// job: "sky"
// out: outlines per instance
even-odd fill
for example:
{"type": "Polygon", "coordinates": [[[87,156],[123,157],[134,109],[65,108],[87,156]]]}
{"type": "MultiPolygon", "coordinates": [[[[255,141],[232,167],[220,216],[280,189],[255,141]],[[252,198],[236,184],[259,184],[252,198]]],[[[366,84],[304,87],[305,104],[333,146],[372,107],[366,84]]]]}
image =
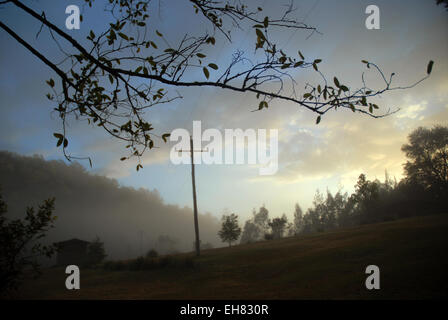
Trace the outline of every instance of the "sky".
{"type": "MultiPolygon", "coordinates": [[[[299,50],[309,57],[323,59],[319,69],[330,79],[336,76],[352,87],[360,86],[362,73],[366,71],[366,79],[375,86],[379,78],[367,71],[361,60],[373,61],[388,75],[394,71],[397,85],[411,84],[425,76],[427,63],[432,59],[435,63],[431,77],[414,88],[384,94],[378,100],[384,110],[400,108],[399,112],[380,120],[343,110],[326,114],[317,126],[316,115],[294,104],[277,101],[261,112],[252,112],[258,105],[254,96],[209,88],[177,89],[183,98],[150,110],[145,116],[161,133],[180,128],[191,130],[193,121],[202,121],[202,128],[233,129],[277,129],[279,133],[279,171],[273,176],[260,176],[257,167],[249,165],[196,165],[196,180],[199,212],[208,212],[218,217],[226,210],[236,213],[246,220],[253,209],[265,205],[272,216],[286,215],[292,218],[295,202],[305,209],[311,205],[316,189],[351,192],[359,174],[364,173],[371,179],[384,179],[385,169],[391,177],[402,179],[405,156],[400,150],[410,132],[419,126],[448,125],[448,12],[433,1],[366,1],[296,0],[292,17],[316,27],[320,33],[289,30],[276,33],[276,39],[285,51],[293,54],[299,50]],[[380,8],[380,30],[367,30],[365,9],[372,3],[380,8]]],[[[1,48],[0,53],[0,149],[24,155],[38,154],[49,160],[65,160],[53,136],[62,126],[45,96],[48,90],[45,80],[55,76],[50,69],[30,54],[4,31],[0,31],[1,48]]],[[[173,165],[168,155],[173,142],[144,154],[142,171],[135,171],[135,160],[119,161],[125,153],[124,145],[98,129],[73,120],[69,125],[70,144],[69,151],[72,155],[92,157],[93,165],[90,169],[88,162],[81,162],[88,172],[116,179],[120,185],[158,191],[164,203],[192,207],[191,173],[189,164],[173,165]]],[[[194,14],[188,1],[152,1],[150,20],[173,43],[186,32],[203,32],[211,29],[194,14]]],[[[11,4],[0,8],[0,19],[48,56],[57,58],[58,50],[45,28],[36,38],[40,25],[31,22],[11,4]]],[[[250,28],[233,31],[232,42],[218,38],[217,46],[206,54],[223,67],[236,49],[252,54],[255,42],[254,31],[250,28]]],[[[66,31],[77,39],[84,39],[90,29],[101,30],[110,20],[99,0],[91,10],[85,6],[80,30],[66,31]]],[[[72,4],[82,5],[82,0],[31,1],[29,5],[37,11],[44,11],[48,19],[61,28],[65,28],[65,6],[72,4]]],[[[288,1],[247,1],[253,7],[261,6],[269,15],[278,16],[288,1]]],[[[293,74],[300,90],[307,81],[316,80],[312,72],[298,72],[293,74]]],[[[189,77],[203,77],[200,72],[189,77]]]]}

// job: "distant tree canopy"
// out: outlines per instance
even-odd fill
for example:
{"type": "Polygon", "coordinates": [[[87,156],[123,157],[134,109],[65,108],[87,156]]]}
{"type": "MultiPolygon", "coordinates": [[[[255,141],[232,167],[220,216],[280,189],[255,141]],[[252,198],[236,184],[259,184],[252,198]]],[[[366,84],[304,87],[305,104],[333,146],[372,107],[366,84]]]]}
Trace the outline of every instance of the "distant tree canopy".
{"type": "Polygon", "coordinates": [[[25,270],[31,267],[32,273],[36,277],[39,273],[39,265],[36,259],[41,256],[51,257],[55,250],[54,246],[44,246],[40,241],[52,227],[56,218],[53,214],[55,199],[49,199],[39,206],[37,213],[33,207],[28,207],[26,211],[26,216],[22,219],[8,220],[5,216],[7,212],[7,207],[0,192],[0,292],[0,296],[8,293],[17,288],[24,277],[25,270]]]}
{"type": "Polygon", "coordinates": [[[259,209],[257,213],[255,208],[252,213],[252,218],[246,221],[241,238],[241,243],[248,243],[257,241],[263,239],[265,234],[269,231],[269,212],[264,206],[259,209]]]}
{"type": "Polygon", "coordinates": [[[269,226],[271,227],[271,234],[273,239],[277,239],[282,238],[286,229],[288,220],[287,219],[286,215],[284,215],[280,218],[276,218],[272,219],[273,220],[269,222],[269,226]]]}
{"type": "Polygon", "coordinates": [[[292,234],[296,235],[302,232],[303,224],[303,212],[299,204],[297,202],[295,205],[294,217],[292,229],[292,234]]]}
{"type": "Polygon", "coordinates": [[[406,155],[408,159],[404,167],[407,180],[411,183],[415,183],[432,192],[438,196],[447,199],[448,193],[448,127],[436,126],[430,129],[421,127],[412,132],[409,136],[409,144],[403,145],[402,150],[406,155]]]}
{"type": "Polygon", "coordinates": [[[222,220],[222,225],[221,229],[218,233],[219,236],[223,242],[227,242],[231,247],[231,243],[237,241],[241,233],[241,229],[238,224],[238,216],[235,214],[231,214],[229,215],[223,215],[222,220]]]}
{"type": "Polygon", "coordinates": [[[104,243],[102,242],[101,241],[99,237],[96,237],[89,245],[87,249],[88,264],[92,266],[96,265],[100,263],[104,260],[107,255],[106,255],[104,247],[104,243]]]}
{"type": "MultiPolygon", "coordinates": [[[[300,30],[314,34],[318,29],[291,18],[294,8],[290,4],[279,17],[272,16],[260,7],[252,7],[241,1],[190,0],[191,12],[185,11],[185,15],[194,14],[204,22],[204,29],[195,34],[187,32],[177,40],[169,39],[153,19],[150,10],[150,0],[104,0],[105,11],[110,13],[110,23],[104,23],[105,28],[90,30],[87,39],[76,38],[48,19],[45,11],[37,12],[22,1],[14,0],[0,1],[0,8],[13,7],[24,15],[15,26],[8,26],[0,20],[0,28],[51,69],[56,74],[56,80],[52,78],[47,81],[51,91],[47,95],[62,122],[60,132],[55,132],[54,136],[67,159],[77,158],[67,152],[69,132],[66,123],[68,119],[84,120],[105,130],[109,135],[126,142],[127,154],[122,160],[135,156],[139,159],[146,150],[154,147],[156,138],[166,141],[169,134],[156,133],[152,124],[144,118],[144,111],[156,105],[167,104],[182,97],[175,88],[206,87],[251,94],[259,100],[255,110],[267,109],[273,99],[289,102],[316,114],[318,124],[327,112],[341,108],[379,118],[395,112],[387,108],[382,109],[371,99],[392,90],[411,88],[427,78],[433,67],[433,60],[428,63],[426,76],[407,86],[393,86],[394,73],[386,74],[374,62],[362,60],[366,68],[379,75],[383,82],[379,88],[374,89],[362,78],[359,85],[354,87],[332,75],[327,78],[320,70],[321,59],[317,57],[308,57],[301,51],[290,53],[277,43],[272,31],[292,32],[300,30]],[[239,50],[232,55],[230,63],[224,66],[220,64],[217,57],[208,56],[211,47],[220,41],[231,41],[233,32],[244,32],[251,29],[255,51],[248,55],[239,50]],[[48,37],[56,42],[60,53],[39,51],[17,33],[22,29],[19,23],[24,23],[37,22],[49,31],[48,37]],[[294,79],[296,70],[315,72],[320,80],[314,83],[307,81],[300,85],[294,79]],[[213,32],[207,32],[207,26],[212,26],[213,32]]],[[[89,7],[93,6],[94,0],[84,0],[89,7]]],[[[137,170],[143,166],[138,162],[137,170]]],[[[39,30],[36,35],[43,37],[39,30]]]]}
{"type": "Polygon", "coordinates": [[[287,224],[286,216],[269,220],[268,210],[263,206],[258,213],[254,209],[252,218],[246,221],[241,241],[242,243],[262,240],[264,222],[268,221],[272,233],[266,239],[277,238],[283,235],[284,228],[289,228],[288,235],[295,235],[326,231],[341,227],[346,227],[393,220],[412,216],[443,213],[448,213],[448,179],[447,175],[448,161],[448,127],[436,126],[432,128],[418,128],[409,135],[409,143],[403,145],[402,149],[409,160],[404,165],[405,177],[399,182],[391,179],[386,170],[384,182],[377,180],[368,180],[365,174],[360,174],[354,187],[354,191],[350,196],[340,190],[334,194],[327,190],[326,196],[317,190],[311,207],[303,214],[302,210],[298,204],[295,205],[294,218],[293,223],[287,224]]]}

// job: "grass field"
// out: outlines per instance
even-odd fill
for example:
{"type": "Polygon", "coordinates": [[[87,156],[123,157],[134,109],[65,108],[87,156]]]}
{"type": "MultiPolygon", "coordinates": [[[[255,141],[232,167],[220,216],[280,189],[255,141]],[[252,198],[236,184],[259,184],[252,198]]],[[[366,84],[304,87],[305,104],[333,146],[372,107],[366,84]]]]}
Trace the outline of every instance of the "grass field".
{"type": "Polygon", "coordinates": [[[20,297],[28,299],[421,299],[448,298],[448,253],[448,214],[407,219],[298,237],[203,251],[201,257],[195,259],[197,266],[193,268],[171,268],[143,271],[113,271],[81,269],[81,289],[69,291],[65,287],[65,274],[62,268],[45,269],[42,278],[26,283],[20,292],[20,297]],[[370,291],[365,288],[365,267],[372,264],[379,266],[381,273],[381,289],[370,291]]]}

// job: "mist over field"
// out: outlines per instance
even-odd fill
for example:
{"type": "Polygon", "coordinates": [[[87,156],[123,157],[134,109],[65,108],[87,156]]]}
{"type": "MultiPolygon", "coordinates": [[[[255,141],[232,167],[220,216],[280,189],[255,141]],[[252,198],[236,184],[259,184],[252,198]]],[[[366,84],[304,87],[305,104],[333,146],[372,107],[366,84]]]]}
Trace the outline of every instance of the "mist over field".
{"type": "MultiPolygon", "coordinates": [[[[78,162],[68,165],[62,161],[47,161],[41,156],[27,157],[0,150],[0,186],[9,210],[8,218],[23,218],[27,206],[38,206],[45,198],[56,197],[55,212],[57,219],[54,227],[45,239],[46,243],[77,238],[88,241],[93,240],[97,235],[104,243],[109,259],[124,259],[144,255],[153,247],[163,254],[178,251],[192,251],[194,238],[193,213],[190,208],[166,204],[157,190],[138,189],[120,186],[116,180],[88,173],[78,162]]],[[[200,223],[201,243],[210,243],[215,246],[220,245],[217,237],[218,219],[209,214],[200,214],[200,223]]]]}

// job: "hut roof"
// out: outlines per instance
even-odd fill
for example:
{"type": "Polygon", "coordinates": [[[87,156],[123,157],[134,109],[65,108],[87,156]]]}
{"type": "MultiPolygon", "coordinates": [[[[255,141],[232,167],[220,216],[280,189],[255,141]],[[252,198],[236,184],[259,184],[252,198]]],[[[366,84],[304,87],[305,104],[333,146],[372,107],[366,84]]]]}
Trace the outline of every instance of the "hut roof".
{"type": "Polygon", "coordinates": [[[82,240],[75,238],[72,239],[63,241],[54,243],[56,246],[61,247],[68,245],[86,245],[90,244],[90,242],[82,240]]]}

